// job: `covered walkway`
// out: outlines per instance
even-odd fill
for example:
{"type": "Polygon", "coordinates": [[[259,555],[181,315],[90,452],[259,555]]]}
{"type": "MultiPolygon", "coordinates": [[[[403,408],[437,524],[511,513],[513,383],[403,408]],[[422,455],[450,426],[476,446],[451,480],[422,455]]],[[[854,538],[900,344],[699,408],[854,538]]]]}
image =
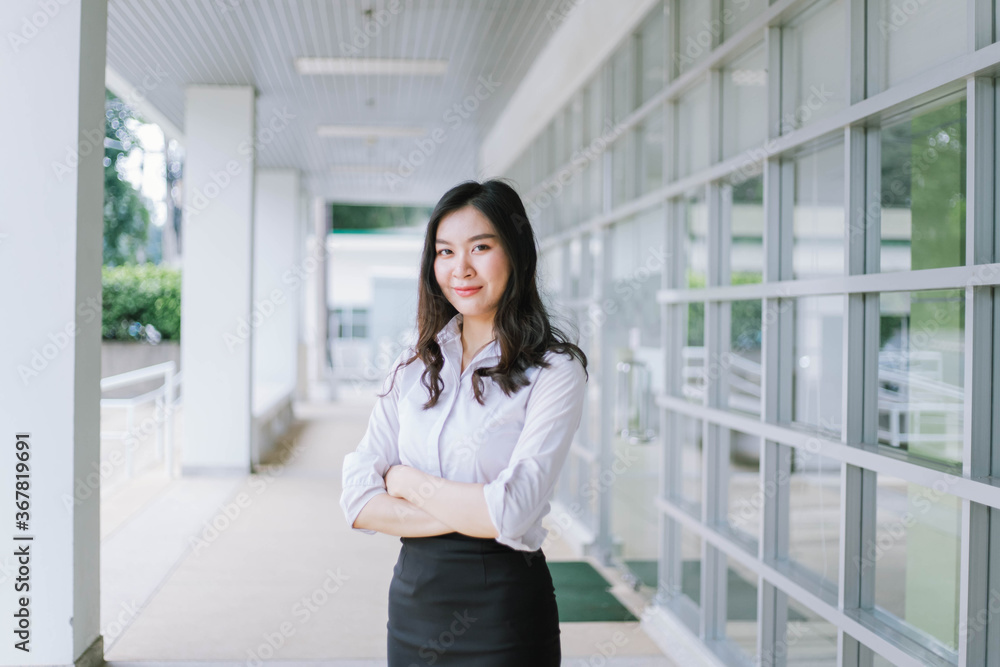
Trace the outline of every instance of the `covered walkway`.
{"type": "MultiPolygon", "coordinates": [[[[385,664],[385,632],[388,588],[399,547],[398,537],[351,534],[338,508],[342,458],[362,437],[373,402],[372,396],[347,392],[334,403],[296,403],[297,421],[283,447],[257,474],[240,477],[191,477],[168,481],[156,475],[136,478],[102,503],[102,619],[106,658],[112,667],[169,665],[271,665],[373,667],[385,664]]],[[[562,623],[564,665],[605,664],[614,667],[669,667],[673,665],[636,622],[562,623]]],[[[613,571],[592,562],[614,584],[613,592],[639,618],[642,603],[613,571]]],[[[549,560],[577,560],[566,544],[557,537],[543,547],[549,560]]]]}

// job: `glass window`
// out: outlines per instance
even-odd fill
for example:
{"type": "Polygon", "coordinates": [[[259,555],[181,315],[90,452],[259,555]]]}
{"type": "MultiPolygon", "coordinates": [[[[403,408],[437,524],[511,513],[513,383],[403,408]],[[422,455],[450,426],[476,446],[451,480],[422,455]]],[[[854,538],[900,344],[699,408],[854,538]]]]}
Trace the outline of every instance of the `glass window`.
{"type": "Polygon", "coordinates": [[[636,71],[633,66],[631,55],[634,44],[632,38],[628,36],[618,48],[610,63],[611,73],[612,101],[612,121],[617,124],[635,109],[635,91],[632,79],[635,75],[636,71]]]}
{"type": "Polygon", "coordinates": [[[964,399],[964,327],[965,295],[963,289],[886,293],[879,295],[880,327],[878,366],[878,439],[880,444],[923,458],[956,465],[962,462],[964,399]]]}
{"type": "Polygon", "coordinates": [[[573,298],[577,298],[587,296],[585,289],[588,285],[581,278],[581,249],[582,245],[579,237],[573,237],[569,243],[569,295],[573,298]]]}
{"type": "Polygon", "coordinates": [[[768,4],[768,0],[723,0],[721,18],[723,39],[727,39],[737,33],[753,19],[761,13],[768,4]]]}
{"type": "Polygon", "coordinates": [[[634,199],[634,192],[636,185],[636,179],[635,168],[636,162],[634,149],[636,137],[636,130],[631,130],[619,137],[611,147],[612,173],[612,205],[616,207],[634,199]]]}
{"type": "Polygon", "coordinates": [[[967,10],[969,3],[964,0],[874,0],[869,3],[871,14],[869,18],[869,62],[882,64],[870,72],[868,94],[872,95],[950,59],[967,52],[967,10]]]}
{"type": "Polygon", "coordinates": [[[730,410],[757,416],[761,415],[761,388],[762,372],[761,368],[762,332],[762,299],[732,301],[730,305],[730,351],[720,362],[721,369],[718,375],[724,382],[724,390],[728,396],[727,405],[730,410]]]}
{"type": "Polygon", "coordinates": [[[709,111],[708,107],[709,89],[707,79],[703,81],[679,99],[676,105],[677,126],[675,131],[677,151],[677,171],[679,176],[686,176],[703,169],[709,166],[709,111]]]}
{"type": "Polygon", "coordinates": [[[680,218],[683,222],[685,231],[684,256],[687,260],[684,283],[683,287],[694,288],[702,288],[706,286],[708,253],[707,245],[708,215],[707,207],[703,190],[699,188],[691,192],[683,201],[681,207],[682,214],[680,218]]]}
{"type": "Polygon", "coordinates": [[[953,650],[957,650],[959,603],[961,500],[947,493],[949,484],[942,479],[930,488],[879,474],[877,482],[876,533],[874,544],[865,544],[861,560],[861,568],[875,568],[875,608],[896,617],[921,634],[929,635],[953,650]]]}
{"type": "Polygon", "coordinates": [[[680,593],[697,606],[700,606],[700,580],[702,540],[697,534],[682,528],[681,533],[682,556],[681,579],[681,589],[680,593]]]}
{"type": "Polygon", "coordinates": [[[882,271],[904,271],[965,265],[966,103],[964,97],[929,109],[924,107],[900,120],[884,126],[879,132],[881,151],[880,262],[882,271]]]}
{"type": "Polygon", "coordinates": [[[838,141],[831,145],[800,156],[794,161],[793,250],[793,279],[800,279],[844,274],[844,259],[845,212],[844,201],[844,154],[842,142],[838,141]]]}
{"type": "MultiPolygon", "coordinates": [[[[776,663],[781,664],[780,657],[785,656],[785,667],[833,667],[837,666],[838,646],[838,632],[837,627],[828,622],[791,597],[787,597],[787,619],[785,639],[775,646],[776,663]]],[[[771,664],[765,660],[761,664],[771,664]]]]}
{"type": "MultiPolygon", "coordinates": [[[[661,313],[662,307],[655,297],[663,284],[663,274],[667,265],[665,233],[665,205],[661,204],[638,215],[638,261],[633,267],[626,284],[615,288],[627,299],[634,299],[640,306],[640,310],[634,323],[640,327],[640,345],[653,351],[662,359],[660,335],[662,320],[661,313]]],[[[654,386],[660,391],[665,385],[662,378],[663,368],[661,362],[651,363],[654,386]]]]}
{"type": "Polygon", "coordinates": [[[655,109],[637,129],[637,145],[640,153],[639,160],[641,172],[638,179],[639,191],[640,195],[654,191],[664,185],[664,147],[665,139],[663,106],[655,109]]]}
{"type": "Polygon", "coordinates": [[[782,29],[782,116],[780,122],[780,133],[786,133],[828,116],[844,107],[846,103],[845,84],[846,58],[830,56],[846,53],[845,0],[815,3],[782,29]]]}
{"type": "Polygon", "coordinates": [[[730,238],[730,282],[734,285],[757,283],[762,281],[764,264],[763,247],[764,214],[763,203],[763,177],[760,173],[749,178],[734,180],[730,185],[731,202],[727,202],[729,214],[730,238]]]}
{"type": "Polygon", "coordinates": [[[682,383],[681,388],[684,398],[692,402],[700,404],[704,403],[705,399],[706,362],[705,358],[704,335],[705,305],[702,301],[674,306],[675,311],[685,318],[684,326],[685,342],[682,352],[682,383]]]}
{"type": "Polygon", "coordinates": [[[672,442],[679,443],[680,447],[681,475],[681,487],[677,491],[681,499],[685,501],[693,514],[698,515],[700,511],[701,503],[703,460],[703,425],[702,421],[677,413],[670,413],[669,418],[674,430],[672,442]]]}
{"type": "Polygon", "coordinates": [[[728,158],[754,147],[759,147],[766,139],[767,67],[764,45],[762,41],[725,66],[722,71],[722,143],[723,157],[728,158]]]}
{"type": "Polygon", "coordinates": [[[757,654],[757,595],[758,579],[755,573],[748,570],[731,558],[726,558],[727,564],[726,605],[726,636],[749,656],[757,654]]]}
{"type": "Polygon", "coordinates": [[[367,321],[368,311],[365,309],[352,309],[352,338],[367,338],[367,321]]]}
{"type": "Polygon", "coordinates": [[[712,24],[712,3],[701,0],[679,0],[678,15],[676,27],[677,33],[675,43],[677,48],[671,49],[676,74],[683,74],[707,56],[715,46],[717,39],[717,27],[712,24]]]}
{"type": "Polygon", "coordinates": [[[720,434],[729,437],[730,456],[728,466],[728,505],[727,522],[730,529],[744,535],[756,544],[760,537],[762,501],[760,490],[760,437],[733,430],[720,429],[720,434]]]}
{"type": "Polygon", "coordinates": [[[821,296],[782,301],[781,308],[790,307],[792,312],[794,335],[790,366],[792,375],[791,418],[794,423],[828,434],[837,440],[842,432],[842,385],[844,296],[821,296]]]}
{"type": "Polygon", "coordinates": [[[817,454],[807,449],[793,449],[780,444],[781,448],[791,450],[791,473],[789,481],[789,537],[788,556],[791,561],[817,579],[821,587],[836,593],[839,577],[840,499],[840,476],[841,464],[837,461],[817,454]]]}
{"type": "Polygon", "coordinates": [[[659,2],[644,22],[640,30],[640,103],[646,102],[665,87],[667,79],[666,62],[666,43],[665,39],[666,19],[666,3],[659,2]]]}

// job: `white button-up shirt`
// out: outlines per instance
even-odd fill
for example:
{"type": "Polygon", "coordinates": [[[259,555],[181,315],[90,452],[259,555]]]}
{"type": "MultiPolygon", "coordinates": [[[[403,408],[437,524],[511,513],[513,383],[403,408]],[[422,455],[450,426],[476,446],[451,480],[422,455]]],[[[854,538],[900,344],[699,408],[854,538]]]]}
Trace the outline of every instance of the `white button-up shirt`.
{"type": "MultiPolygon", "coordinates": [[[[567,354],[547,351],[548,368],[532,367],[525,371],[531,383],[508,397],[491,378],[482,378],[484,406],[476,402],[472,384],[475,368],[494,365],[500,359],[499,341],[493,340],[479,352],[464,371],[460,373],[463,349],[459,327],[463,314],[457,313],[437,335],[444,359],[440,377],[444,387],[435,407],[424,411],[421,406],[428,400],[427,389],[419,382],[425,366],[419,359],[398,372],[392,392],[376,402],[366,432],[356,450],[344,457],[341,507],[351,529],[374,535],[374,530],[352,527],[365,504],[376,495],[387,492],[383,477],[391,466],[401,463],[445,479],[462,482],[482,483],[489,515],[499,534],[495,541],[519,550],[532,551],[539,549],[549,531],[540,524],[550,510],[550,497],[581,421],[587,380],[582,363],[567,354]]],[[[397,357],[379,393],[385,392],[397,366],[414,353],[412,346],[397,357]]]]}

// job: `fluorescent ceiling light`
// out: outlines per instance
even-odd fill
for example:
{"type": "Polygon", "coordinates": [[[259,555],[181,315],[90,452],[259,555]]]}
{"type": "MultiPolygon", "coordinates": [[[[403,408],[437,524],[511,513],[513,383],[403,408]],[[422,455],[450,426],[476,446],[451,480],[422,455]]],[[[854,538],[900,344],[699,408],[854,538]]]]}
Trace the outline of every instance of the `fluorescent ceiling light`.
{"type": "Polygon", "coordinates": [[[447,72],[448,60],[421,59],[363,58],[299,57],[295,57],[295,70],[301,75],[443,75],[447,72]]]}
{"type": "Polygon", "coordinates": [[[321,125],[317,127],[317,136],[326,137],[366,138],[373,137],[420,137],[426,135],[426,129],[422,127],[404,126],[380,126],[350,125],[321,125]]]}
{"type": "Polygon", "coordinates": [[[392,166],[382,166],[371,164],[342,164],[338,165],[334,165],[330,167],[330,172],[339,174],[364,173],[374,173],[378,174],[387,173],[398,173],[398,167],[392,166]]]}

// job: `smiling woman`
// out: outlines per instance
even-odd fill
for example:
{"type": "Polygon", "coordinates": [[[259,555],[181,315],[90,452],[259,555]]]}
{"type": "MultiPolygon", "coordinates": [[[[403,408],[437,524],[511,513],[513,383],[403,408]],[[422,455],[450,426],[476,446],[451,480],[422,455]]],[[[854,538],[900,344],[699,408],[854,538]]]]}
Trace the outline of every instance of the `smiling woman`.
{"type": "Polygon", "coordinates": [[[548,532],[541,523],[581,420],[587,379],[585,354],[552,325],[537,290],[535,237],[518,194],[502,180],[460,183],[441,198],[429,219],[421,267],[417,344],[397,357],[358,449],[345,457],[341,506],[352,529],[369,534],[380,532],[400,536],[402,544],[389,592],[388,654],[390,667],[419,663],[432,655],[436,665],[560,665],[560,633],[554,588],[541,546],[548,532]]]}

